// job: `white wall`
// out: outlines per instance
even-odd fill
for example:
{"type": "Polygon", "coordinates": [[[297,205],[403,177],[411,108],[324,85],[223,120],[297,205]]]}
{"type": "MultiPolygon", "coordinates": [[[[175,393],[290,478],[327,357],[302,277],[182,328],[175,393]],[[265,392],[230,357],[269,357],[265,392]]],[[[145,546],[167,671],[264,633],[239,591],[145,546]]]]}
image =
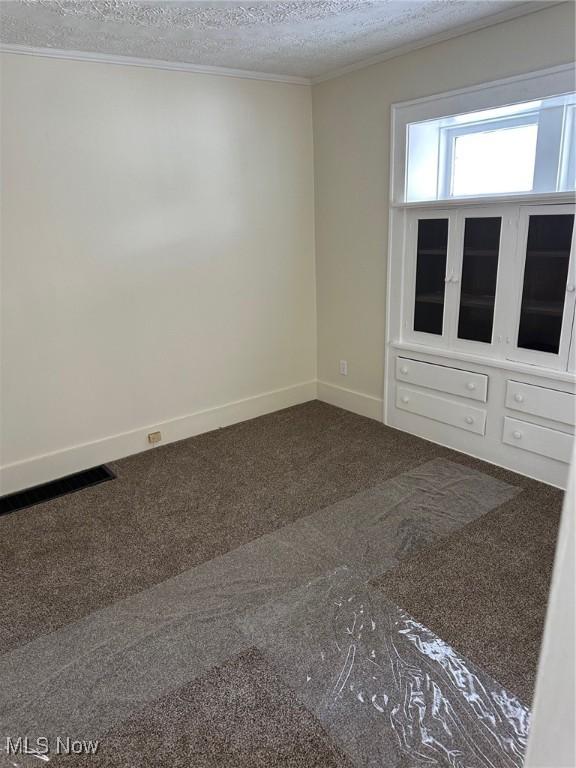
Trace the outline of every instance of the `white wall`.
{"type": "Polygon", "coordinates": [[[6,54],[2,58],[2,311],[2,446],[3,492],[147,447],[146,433],[158,424],[168,440],[314,397],[316,373],[313,175],[310,87],[303,86],[6,54]],[[285,391],[194,418],[179,418],[275,390],[285,391]]]}
{"type": "Polygon", "coordinates": [[[302,86],[91,63],[8,55],[2,57],[2,306],[4,315],[2,349],[2,493],[148,447],[145,434],[158,426],[169,441],[316,396],[316,337],[318,341],[318,395],[324,399],[376,418],[381,416],[384,360],[390,104],[567,62],[574,58],[574,4],[558,6],[419,50],[313,87],[302,86]],[[339,359],[349,360],[348,378],[338,375],[339,359]],[[316,243],[314,247],[314,173],[316,186],[316,243]]]}
{"type": "Polygon", "coordinates": [[[313,89],[313,110],[316,181],[316,248],[318,304],[318,362],[319,392],[322,398],[377,418],[381,415],[384,373],[390,120],[390,104],[574,61],[574,3],[551,7],[542,11],[422,49],[317,85],[313,89]],[[346,379],[338,374],[339,359],[348,359],[349,371],[346,379]]]}

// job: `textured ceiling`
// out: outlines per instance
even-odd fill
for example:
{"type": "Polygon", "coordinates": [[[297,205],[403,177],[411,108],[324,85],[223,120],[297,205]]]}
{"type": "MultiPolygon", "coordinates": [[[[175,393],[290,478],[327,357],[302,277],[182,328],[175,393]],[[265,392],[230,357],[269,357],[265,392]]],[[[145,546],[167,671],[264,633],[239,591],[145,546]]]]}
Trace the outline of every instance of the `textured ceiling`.
{"type": "Polygon", "coordinates": [[[529,4],[515,0],[312,0],[232,2],[147,2],[132,0],[15,0],[1,3],[0,41],[10,44],[108,54],[241,69],[287,75],[314,77],[472,23],[511,9],[525,9],[529,4]]]}

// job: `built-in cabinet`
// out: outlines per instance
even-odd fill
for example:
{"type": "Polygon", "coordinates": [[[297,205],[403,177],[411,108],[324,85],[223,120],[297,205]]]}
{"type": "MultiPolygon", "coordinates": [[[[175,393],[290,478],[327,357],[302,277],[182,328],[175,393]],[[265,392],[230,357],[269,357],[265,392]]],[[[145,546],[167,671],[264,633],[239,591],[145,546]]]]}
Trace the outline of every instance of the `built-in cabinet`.
{"type": "Polygon", "coordinates": [[[387,375],[386,423],[563,487],[573,446],[576,405],[574,366],[576,340],[575,325],[576,289],[575,206],[571,204],[528,205],[507,203],[501,205],[394,210],[391,249],[392,267],[388,295],[392,336],[389,340],[387,375]]]}
{"type": "Polygon", "coordinates": [[[493,358],[525,362],[559,370],[567,370],[575,312],[574,205],[509,206],[453,211],[412,211],[408,214],[405,256],[404,338],[433,347],[472,352],[493,358]]]}
{"type": "Polygon", "coordinates": [[[567,370],[574,319],[576,294],[574,205],[558,206],[521,207],[519,213],[516,262],[513,272],[515,293],[512,298],[512,345],[507,354],[508,359],[522,361],[561,370],[567,370]]]}

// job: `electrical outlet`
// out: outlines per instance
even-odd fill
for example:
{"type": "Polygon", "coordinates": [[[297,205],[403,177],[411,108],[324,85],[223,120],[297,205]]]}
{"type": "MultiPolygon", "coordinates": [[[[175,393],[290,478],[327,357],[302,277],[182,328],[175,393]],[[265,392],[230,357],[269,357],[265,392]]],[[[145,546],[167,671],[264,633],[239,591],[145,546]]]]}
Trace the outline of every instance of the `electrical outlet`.
{"type": "Polygon", "coordinates": [[[156,431],[148,434],[148,442],[152,444],[154,444],[160,442],[162,438],[161,433],[160,431],[156,431]]]}
{"type": "Polygon", "coordinates": [[[346,376],[348,375],[348,364],[347,360],[340,360],[339,368],[340,372],[341,375],[346,376]]]}

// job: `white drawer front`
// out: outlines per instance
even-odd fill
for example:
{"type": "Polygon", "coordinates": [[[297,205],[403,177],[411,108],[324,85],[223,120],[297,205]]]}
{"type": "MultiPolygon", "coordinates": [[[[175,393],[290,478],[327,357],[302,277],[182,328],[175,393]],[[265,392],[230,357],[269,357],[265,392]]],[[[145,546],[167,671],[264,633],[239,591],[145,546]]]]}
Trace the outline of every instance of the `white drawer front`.
{"type": "Polygon", "coordinates": [[[486,413],[484,409],[477,408],[448,399],[416,390],[397,386],[396,406],[400,409],[471,432],[482,435],[485,433],[486,413]]]}
{"type": "Polygon", "coordinates": [[[534,385],[508,380],[507,384],[506,397],[506,407],[519,411],[567,424],[575,425],[576,419],[576,397],[572,394],[534,385]]]}
{"type": "Polygon", "coordinates": [[[469,398],[483,402],[487,401],[488,376],[430,363],[412,360],[408,358],[398,357],[396,361],[396,377],[399,381],[469,398]]]}
{"type": "Polygon", "coordinates": [[[504,420],[503,442],[509,445],[563,462],[570,463],[573,440],[572,435],[552,429],[510,418],[506,416],[504,420]]]}

